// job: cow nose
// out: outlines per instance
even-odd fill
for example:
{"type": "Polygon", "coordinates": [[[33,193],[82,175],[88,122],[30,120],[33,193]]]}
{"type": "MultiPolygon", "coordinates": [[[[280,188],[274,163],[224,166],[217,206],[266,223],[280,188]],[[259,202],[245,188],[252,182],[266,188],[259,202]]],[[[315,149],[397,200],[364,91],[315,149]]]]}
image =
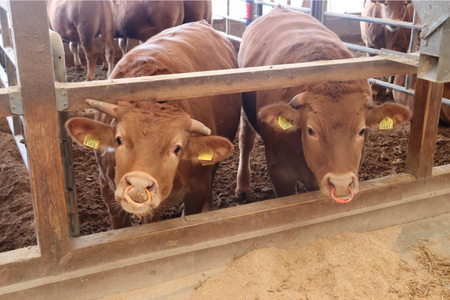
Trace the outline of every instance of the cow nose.
{"type": "Polygon", "coordinates": [[[126,180],[127,184],[127,186],[130,185],[137,189],[148,189],[149,191],[153,189],[155,182],[150,178],[145,178],[138,176],[127,176],[126,180]]]}
{"type": "Polygon", "coordinates": [[[152,178],[148,177],[149,178],[138,176],[127,176],[126,181],[126,193],[134,202],[139,203],[143,203],[149,201],[150,193],[155,187],[155,182],[152,178]]]}
{"type": "Polygon", "coordinates": [[[350,172],[345,174],[339,175],[331,174],[327,174],[327,180],[330,190],[335,189],[334,194],[337,197],[345,198],[346,197],[351,197],[352,191],[355,192],[357,191],[357,179],[354,173],[350,172]]]}

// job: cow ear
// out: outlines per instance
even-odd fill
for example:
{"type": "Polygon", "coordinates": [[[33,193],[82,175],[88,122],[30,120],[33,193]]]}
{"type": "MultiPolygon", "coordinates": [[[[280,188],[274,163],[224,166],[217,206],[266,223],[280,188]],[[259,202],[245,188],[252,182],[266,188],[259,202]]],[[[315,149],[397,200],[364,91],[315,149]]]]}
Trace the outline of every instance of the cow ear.
{"type": "Polygon", "coordinates": [[[184,156],[183,155],[183,159],[191,160],[194,164],[211,165],[216,163],[224,159],[231,154],[233,148],[233,144],[227,139],[223,137],[215,136],[200,136],[198,137],[191,137],[184,156]]]}
{"type": "Polygon", "coordinates": [[[298,128],[295,124],[295,119],[299,113],[298,109],[294,109],[286,104],[276,104],[268,106],[262,108],[259,113],[259,117],[262,121],[266,123],[278,131],[288,131],[290,132],[295,130],[298,128]]]}
{"type": "Polygon", "coordinates": [[[65,125],[67,131],[74,140],[81,145],[91,148],[98,149],[98,148],[115,147],[114,140],[114,131],[112,127],[103,123],[86,118],[80,117],[75,117],[68,120],[65,125]]]}
{"type": "Polygon", "coordinates": [[[382,105],[370,108],[366,117],[366,125],[371,128],[375,130],[383,130],[392,128],[405,122],[409,120],[412,114],[410,110],[406,107],[402,105],[394,103],[384,103],[382,105]]]}

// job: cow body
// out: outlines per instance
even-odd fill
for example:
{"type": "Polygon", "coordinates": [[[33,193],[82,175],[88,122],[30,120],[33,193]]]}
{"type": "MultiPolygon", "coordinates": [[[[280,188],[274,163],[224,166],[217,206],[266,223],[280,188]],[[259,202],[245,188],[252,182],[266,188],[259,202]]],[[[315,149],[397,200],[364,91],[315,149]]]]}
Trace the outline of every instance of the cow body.
{"type": "MultiPolygon", "coordinates": [[[[324,195],[335,197],[342,200],[351,199],[351,194],[358,191],[358,172],[368,127],[377,129],[381,120],[387,116],[391,117],[394,126],[409,119],[410,113],[407,108],[393,103],[388,103],[376,108],[372,102],[367,79],[348,82],[324,82],[311,85],[245,93],[243,99],[243,106],[251,126],[242,118],[239,139],[241,152],[238,174],[237,195],[242,198],[248,197],[250,193],[249,153],[253,146],[255,135],[251,127],[258,131],[264,142],[268,171],[277,196],[293,195],[296,191],[296,182],[301,181],[308,190],[320,189],[324,195]]],[[[337,59],[351,58],[352,54],[345,47],[338,37],[309,15],[278,6],[266,15],[255,20],[244,32],[238,59],[239,67],[247,67],[337,59]]]]}
{"type": "MultiPolygon", "coordinates": [[[[215,163],[226,157],[232,151],[232,141],[238,128],[241,103],[241,94],[233,94],[171,101],[167,103],[142,102],[138,103],[122,103],[105,112],[100,107],[94,121],[78,118],[70,119],[66,126],[73,137],[82,144],[87,134],[95,135],[102,145],[102,140],[99,136],[104,136],[105,143],[95,152],[100,169],[100,178],[102,195],[110,211],[113,229],[130,225],[129,219],[119,205],[128,212],[147,217],[154,222],[169,207],[183,203],[186,215],[212,209],[212,183],[216,167],[215,163]],[[134,201],[128,201],[126,195],[130,196],[134,201]],[[92,129],[82,130],[88,127],[92,129]]],[[[168,29],[153,37],[146,42],[134,48],[119,61],[110,78],[122,78],[234,68],[237,67],[236,54],[230,42],[215,31],[206,22],[195,22],[168,29]]]]}
{"type": "Polygon", "coordinates": [[[184,18],[183,23],[187,23],[192,22],[203,20],[212,25],[212,4],[211,0],[199,0],[201,1],[195,0],[191,1],[187,0],[184,0],[184,18]]]}
{"type": "MultiPolygon", "coordinates": [[[[371,23],[365,22],[361,22],[361,32],[362,38],[366,46],[372,48],[379,49],[383,48],[403,52],[408,52],[410,42],[411,30],[406,28],[402,28],[394,26],[371,23]]],[[[375,1],[367,0],[364,8],[361,14],[364,17],[371,17],[380,18],[385,20],[398,21],[413,22],[414,8],[410,3],[412,1],[404,1],[392,0],[378,1],[377,5],[375,1]]]]}
{"type": "Polygon", "coordinates": [[[54,0],[49,0],[47,4],[47,10],[51,28],[55,31],[65,40],[70,42],[70,49],[74,56],[74,63],[76,68],[81,68],[81,63],[78,52],[80,44],[86,54],[87,66],[87,80],[93,80],[97,55],[97,51],[94,40],[96,36],[101,35],[102,44],[108,67],[108,76],[111,72],[114,65],[114,25],[112,1],[108,0],[98,1],[84,1],[54,0]]]}
{"type": "Polygon", "coordinates": [[[212,7],[211,0],[191,1],[174,0],[168,1],[154,1],[114,0],[114,15],[116,26],[116,35],[119,39],[119,45],[124,55],[127,51],[127,39],[135,39],[144,42],[153,36],[165,29],[180,25],[184,23],[198,21],[205,19],[210,25],[212,22],[212,7]]]}

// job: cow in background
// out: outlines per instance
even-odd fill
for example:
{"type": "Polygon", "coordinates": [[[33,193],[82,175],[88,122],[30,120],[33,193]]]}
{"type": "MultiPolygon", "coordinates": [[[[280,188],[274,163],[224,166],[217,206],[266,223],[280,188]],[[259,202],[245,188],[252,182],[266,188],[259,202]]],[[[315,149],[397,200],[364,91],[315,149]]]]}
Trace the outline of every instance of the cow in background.
{"type": "MultiPolygon", "coordinates": [[[[239,138],[240,155],[236,195],[240,198],[248,198],[251,192],[250,185],[250,169],[249,156],[254,144],[256,130],[263,140],[268,171],[278,197],[296,194],[296,182],[300,181],[310,190],[320,189],[322,194],[339,202],[349,202],[359,188],[358,173],[369,128],[376,130],[392,128],[410,119],[410,112],[406,107],[393,103],[386,103],[380,106],[373,105],[368,80],[355,80],[344,82],[319,82],[315,84],[245,93],[242,98],[246,117],[241,118],[239,138]]],[[[354,57],[337,36],[314,18],[307,14],[276,6],[270,12],[251,23],[244,32],[238,56],[239,67],[251,67],[350,58],[354,57]]]]}
{"type": "Polygon", "coordinates": [[[114,0],[114,15],[116,27],[116,37],[119,38],[119,46],[123,54],[127,53],[128,43],[128,39],[134,39],[143,42],[165,29],[180,25],[186,23],[205,19],[210,25],[212,22],[212,7],[211,0],[191,1],[174,0],[168,1],[145,1],[123,0],[114,0]]]}
{"type": "Polygon", "coordinates": [[[192,0],[194,1],[184,0],[184,18],[183,23],[195,22],[196,21],[204,20],[212,26],[212,4],[211,0],[192,0]]]}
{"type": "Polygon", "coordinates": [[[70,49],[74,57],[74,64],[75,68],[81,69],[81,61],[79,55],[79,44],[85,52],[87,63],[87,73],[86,80],[94,80],[95,67],[97,60],[97,51],[95,43],[95,38],[100,34],[104,55],[106,59],[108,70],[108,75],[111,73],[114,66],[115,53],[114,46],[114,31],[113,6],[111,0],[93,1],[48,0],[47,5],[47,10],[50,24],[52,29],[60,35],[62,39],[70,42],[70,49]]]}
{"type": "MultiPolygon", "coordinates": [[[[366,47],[377,49],[383,48],[401,52],[408,52],[410,43],[411,30],[409,29],[395,26],[378,24],[366,22],[361,22],[361,35],[366,47]]],[[[361,14],[362,17],[372,17],[386,20],[412,22],[414,15],[414,8],[411,0],[383,0],[379,1],[373,0],[366,0],[364,9],[361,14]]],[[[394,80],[394,76],[390,76],[388,81],[392,84],[394,80]]],[[[386,91],[390,93],[390,88],[386,91]]]]}
{"type": "MultiPolygon", "coordinates": [[[[361,22],[361,35],[366,47],[378,49],[384,48],[401,52],[407,52],[409,47],[411,33],[410,29],[395,26],[378,24],[366,22],[361,22]]],[[[379,1],[371,0],[367,0],[361,16],[365,17],[371,17],[380,18],[386,20],[412,22],[414,14],[414,8],[410,0],[383,0],[379,1]]]]}
{"type": "MultiPolygon", "coordinates": [[[[230,154],[233,147],[231,142],[234,138],[239,124],[241,104],[241,94],[231,94],[170,101],[166,103],[144,102],[122,102],[116,105],[95,101],[88,102],[98,110],[94,120],[83,118],[72,118],[66,124],[69,133],[79,144],[97,145],[96,156],[99,165],[102,196],[109,209],[113,229],[131,225],[128,212],[155,222],[167,208],[184,203],[184,213],[191,214],[212,209],[212,184],[217,166],[216,163],[230,154]]],[[[112,79],[224,69],[237,68],[236,52],[229,41],[204,21],[185,24],[165,30],[129,51],[119,62],[110,77],[112,79]]]]}

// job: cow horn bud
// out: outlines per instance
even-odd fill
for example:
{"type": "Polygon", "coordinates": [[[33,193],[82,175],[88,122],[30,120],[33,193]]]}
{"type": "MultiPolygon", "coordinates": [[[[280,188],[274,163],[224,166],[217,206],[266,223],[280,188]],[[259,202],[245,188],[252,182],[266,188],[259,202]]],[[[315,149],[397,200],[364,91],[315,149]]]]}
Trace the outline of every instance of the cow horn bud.
{"type": "Polygon", "coordinates": [[[113,117],[116,118],[117,107],[118,106],[113,104],[96,100],[88,99],[86,99],[85,102],[91,106],[99,111],[100,111],[113,117]]]}
{"type": "Polygon", "coordinates": [[[289,103],[290,107],[296,109],[300,107],[305,104],[304,95],[304,93],[303,93],[295,96],[289,103]]]}
{"type": "Polygon", "coordinates": [[[211,134],[211,130],[202,123],[194,119],[191,119],[191,126],[190,131],[199,133],[203,135],[209,135],[211,134]]]}

